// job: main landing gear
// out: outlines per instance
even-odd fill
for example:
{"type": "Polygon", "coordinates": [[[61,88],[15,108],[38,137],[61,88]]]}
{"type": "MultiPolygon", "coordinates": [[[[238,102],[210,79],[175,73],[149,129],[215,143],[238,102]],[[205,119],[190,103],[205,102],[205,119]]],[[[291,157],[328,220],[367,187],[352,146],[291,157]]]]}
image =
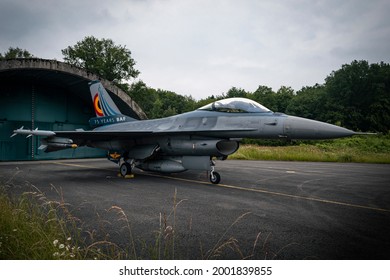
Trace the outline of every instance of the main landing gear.
{"type": "Polygon", "coordinates": [[[129,162],[130,161],[124,161],[124,162],[120,164],[119,172],[121,176],[125,178],[129,178],[135,176],[132,174],[132,170],[134,167],[134,163],[133,161],[129,162]]]}
{"type": "Polygon", "coordinates": [[[129,175],[131,174],[131,169],[132,169],[130,164],[127,162],[125,162],[120,165],[120,173],[122,177],[126,177],[124,176],[129,175]]]}

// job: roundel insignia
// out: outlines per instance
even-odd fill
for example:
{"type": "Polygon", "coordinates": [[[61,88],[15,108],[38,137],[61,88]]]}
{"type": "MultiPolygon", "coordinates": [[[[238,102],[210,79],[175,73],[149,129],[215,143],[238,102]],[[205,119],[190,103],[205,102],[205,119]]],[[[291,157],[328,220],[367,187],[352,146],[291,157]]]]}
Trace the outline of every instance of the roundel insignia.
{"type": "Polygon", "coordinates": [[[104,116],[103,112],[100,106],[99,97],[98,93],[96,93],[96,95],[94,97],[94,107],[96,115],[101,117],[104,116]]]}

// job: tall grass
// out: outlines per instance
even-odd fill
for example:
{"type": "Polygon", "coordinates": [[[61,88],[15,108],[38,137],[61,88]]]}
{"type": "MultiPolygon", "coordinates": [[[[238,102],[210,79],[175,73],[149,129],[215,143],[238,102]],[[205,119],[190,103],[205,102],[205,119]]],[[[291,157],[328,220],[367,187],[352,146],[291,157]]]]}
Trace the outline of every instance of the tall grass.
{"type": "MultiPolygon", "coordinates": [[[[158,229],[154,231],[155,236],[154,241],[134,237],[132,224],[124,210],[118,206],[112,206],[106,212],[114,214],[119,225],[126,231],[121,246],[109,239],[110,234],[98,229],[85,228],[83,221],[74,216],[71,210],[72,206],[64,201],[62,193],[52,186],[59,196],[59,200],[50,200],[40,191],[35,186],[31,186],[31,191],[25,192],[19,196],[9,196],[10,186],[2,186],[0,190],[0,259],[35,259],[39,260],[72,259],[115,259],[178,259],[185,258],[186,242],[192,243],[196,240],[183,240],[178,225],[177,216],[178,206],[187,199],[178,200],[176,189],[173,198],[173,206],[169,213],[160,213],[158,229]]],[[[203,259],[216,259],[225,258],[227,254],[234,253],[234,258],[245,259],[254,257],[260,241],[260,233],[255,239],[253,248],[247,252],[239,247],[239,242],[231,233],[232,227],[251,213],[245,213],[237,218],[221,235],[217,242],[209,249],[204,251],[200,245],[199,250],[199,256],[203,259]]]]}
{"type": "Polygon", "coordinates": [[[63,201],[50,201],[37,189],[24,193],[19,197],[15,199],[11,199],[7,194],[3,186],[0,190],[0,259],[64,259],[81,258],[81,253],[79,245],[79,235],[77,229],[77,220],[69,212],[63,201]]]}
{"type": "Polygon", "coordinates": [[[379,163],[390,163],[390,135],[381,135],[373,136],[356,136],[348,138],[334,140],[312,141],[278,142],[281,146],[275,146],[266,141],[249,141],[245,142],[236,153],[228,158],[232,159],[261,160],[301,161],[344,162],[379,163]]]}

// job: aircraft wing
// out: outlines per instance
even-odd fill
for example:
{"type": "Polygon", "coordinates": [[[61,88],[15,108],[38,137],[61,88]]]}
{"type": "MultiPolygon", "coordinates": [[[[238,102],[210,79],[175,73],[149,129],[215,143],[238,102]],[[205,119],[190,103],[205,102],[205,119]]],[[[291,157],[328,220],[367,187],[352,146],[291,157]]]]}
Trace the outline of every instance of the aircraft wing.
{"type": "MultiPolygon", "coordinates": [[[[13,131],[12,137],[19,134],[23,135],[27,135],[27,137],[36,136],[56,137],[67,138],[71,139],[75,142],[90,141],[102,141],[114,139],[123,139],[144,138],[154,136],[177,135],[203,135],[212,133],[216,133],[231,132],[233,129],[222,129],[200,130],[167,130],[155,131],[145,130],[127,131],[105,130],[96,130],[86,131],[82,130],[70,131],[53,131],[39,130],[37,129],[33,130],[25,129],[21,128],[13,131]]],[[[234,131],[239,132],[244,132],[255,131],[255,128],[235,128],[234,131]]]]}
{"type": "MultiPolygon", "coordinates": [[[[98,140],[102,141],[107,140],[125,138],[123,139],[143,138],[155,136],[176,135],[203,135],[212,133],[216,133],[231,132],[232,130],[223,129],[217,130],[188,130],[154,131],[112,131],[108,130],[104,131],[58,131],[54,132],[56,136],[60,137],[64,137],[73,139],[88,140],[94,141],[98,140]]],[[[242,132],[247,131],[254,131],[257,129],[251,128],[240,128],[233,130],[242,132]]]]}

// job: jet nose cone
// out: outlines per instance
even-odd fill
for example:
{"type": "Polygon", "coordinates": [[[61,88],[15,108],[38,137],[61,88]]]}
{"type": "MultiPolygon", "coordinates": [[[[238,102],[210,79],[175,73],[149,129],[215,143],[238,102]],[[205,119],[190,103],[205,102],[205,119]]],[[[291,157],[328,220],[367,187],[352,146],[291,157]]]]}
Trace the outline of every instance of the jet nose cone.
{"type": "Polygon", "coordinates": [[[298,117],[288,116],[284,124],[285,133],[289,138],[294,139],[326,139],[339,138],[351,136],[356,134],[355,132],[338,126],[322,122],[298,117]]]}

